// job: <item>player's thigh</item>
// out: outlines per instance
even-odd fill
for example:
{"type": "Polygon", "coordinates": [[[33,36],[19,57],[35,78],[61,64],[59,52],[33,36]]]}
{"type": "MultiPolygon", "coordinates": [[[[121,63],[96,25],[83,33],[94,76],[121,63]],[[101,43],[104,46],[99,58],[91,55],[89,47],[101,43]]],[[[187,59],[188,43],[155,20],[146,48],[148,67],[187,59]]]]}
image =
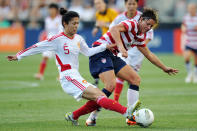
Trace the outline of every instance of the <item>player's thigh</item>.
{"type": "Polygon", "coordinates": [[[135,72],[133,68],[132,70],[132,67],[128,65],[126,65],[115,75],[118,77],[129,82],[131,84],[138,85],[139,87],[140,82],[140,78],[136,71],[135,72]]]}
{"type": "Polygon", "coordinates": [[[96,99],[100,96],[105,96],[105,94],[99,89],[94,86],[88,86],[84,92],[83,92],[82,96],[83,98],[88,100],[92,100],[96,101],[96,99]]]}
{"type": "Polygon", "coordinates": [[[191,57],[193,54],[192,50],[190,49],[186,49],[184,52],[184,57],[185,61],[189,61],[191,57]]]}
{"type": "Polygon", "coordinates": [[[114,71],[115,70],[108,70],[110,71],[106,71],[99,74],[99,77],[104,84],[106,89],[110,92],[113,92],[114,88],[115,90],[116,82],[116,77],[114,71]]]}
{"type": "Polygon", "coordinates": [[[194,54],[194,62],[196,66],[197,64],[197,49],[196,52],[194,54]]]}

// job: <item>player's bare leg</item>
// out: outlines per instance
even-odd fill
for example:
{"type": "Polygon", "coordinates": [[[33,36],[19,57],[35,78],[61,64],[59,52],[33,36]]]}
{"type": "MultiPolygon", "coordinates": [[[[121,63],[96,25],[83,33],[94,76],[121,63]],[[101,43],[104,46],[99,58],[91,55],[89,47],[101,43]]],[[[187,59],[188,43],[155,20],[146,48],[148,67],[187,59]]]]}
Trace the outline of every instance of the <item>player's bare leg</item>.
{"type": "MultiPolygon", "coordinates": [[[[133,104],[137,101],[139,100],[139,90],[140,78],[138,74],[137,75],[136,71],[132,70],[134,69],[132,68],[128,65],[127,65],[123,67],[117,74],[118,77],[129,82],[130,85],[129,88],[127,92],[127,96],[128,106],[129,106],[133,104]]],[[[136,123],[134,119],[135,118],[130,118],[132,119],[127,119],[127,121],[126,121],[128,125],[135,125],[136,123]]]]}
{"type": "MultiPolygon", "coordinates": [[[[116,78],[115,74],[113,70],[109,70],[111,71],[102,72],[104,73],[99,74],[99,77],[104,84],[105,86],[102,91],[104,92],[107,97],[109,97],[115,88],[116,82],[116,78]]],[[[101,109],[102,108],[98,109],[92,112],[86,121],[86,125],[89,126],[95,126],[96,124],[96,120],[98,116],[98,112],[99,113],[101,109]]]]}

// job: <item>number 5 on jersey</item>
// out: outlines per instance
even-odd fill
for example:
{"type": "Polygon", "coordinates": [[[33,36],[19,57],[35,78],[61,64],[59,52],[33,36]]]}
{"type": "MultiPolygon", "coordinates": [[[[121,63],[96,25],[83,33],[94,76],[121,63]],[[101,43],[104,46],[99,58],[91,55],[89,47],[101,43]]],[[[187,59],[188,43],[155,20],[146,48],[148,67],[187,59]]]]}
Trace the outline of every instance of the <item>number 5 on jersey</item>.
{"type": "Polygon", "coordinates": [[[65,42],[63,49],[64,47],[64,52],[65,54],[69,54],[69,52],[68,45],[67,47],[65,42]]]}

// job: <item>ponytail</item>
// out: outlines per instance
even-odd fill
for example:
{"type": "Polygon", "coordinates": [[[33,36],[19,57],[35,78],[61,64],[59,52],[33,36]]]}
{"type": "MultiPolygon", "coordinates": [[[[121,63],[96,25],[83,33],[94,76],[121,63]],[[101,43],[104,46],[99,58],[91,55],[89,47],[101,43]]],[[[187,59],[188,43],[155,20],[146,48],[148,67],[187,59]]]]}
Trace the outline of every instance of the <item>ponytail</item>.
{"type": "Polygon", "coordinates": [[[79,18],[79,14],[77,12],[73,11],[67,11],[66,9],[62,8],[60,8],[60,14],[62,15],[62,25],[64,28],[64,24],[63,23],[64,23],[68,24],[69,22],[69,20],[70,22],[72,18],[77,17],[79,18]]]}

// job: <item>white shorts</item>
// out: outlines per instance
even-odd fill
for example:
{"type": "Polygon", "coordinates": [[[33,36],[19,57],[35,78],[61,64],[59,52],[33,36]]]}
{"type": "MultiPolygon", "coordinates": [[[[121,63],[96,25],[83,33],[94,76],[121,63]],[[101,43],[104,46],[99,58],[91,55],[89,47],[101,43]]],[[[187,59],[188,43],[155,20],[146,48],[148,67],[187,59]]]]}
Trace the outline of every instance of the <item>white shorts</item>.
{"type": "Polygon", "coordinates": [[[65,92],[70,95],[74,97],[78,102],[82,97],[83,92],[85,91],[88,86],[92,86],[92,87],[96,88],[95,86],[90,83],[89,83],[80,75],[78,71],[74,70],[71,69],[71,70],[65,72],[69,72],[67,73],[63,76],[60,78],[60,82],[62,87],[64,91],[65,92]]]}
{"type": "Polygon", "coordinates": [[[44,57],[52,58],[54,56],[54,52],[52,51],[45,51],[47,52],[43,52],[42,55],[44,57]]]}
{"type": "Polygon", "coordinates": [[[128,51],[128,57],[126,58],[122,57],[122,54],[119,53],[118,56],[122,59],[136,71],[139,72],[140,69],[144,58],[144,55],[136,48],[138,47],[132,47],[134,48],[130,48],[128,51]]]}

